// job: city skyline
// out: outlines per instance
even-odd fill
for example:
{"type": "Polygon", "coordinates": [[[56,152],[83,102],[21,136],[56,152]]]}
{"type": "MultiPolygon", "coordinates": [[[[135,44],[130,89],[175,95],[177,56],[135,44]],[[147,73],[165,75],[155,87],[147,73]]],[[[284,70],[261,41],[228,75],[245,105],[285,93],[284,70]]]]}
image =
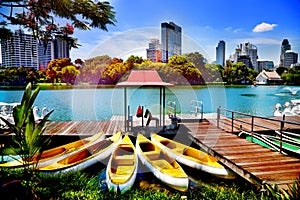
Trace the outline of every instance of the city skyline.
{"type": "Polygon", "coordinates": [[[82,31],[75,29],[74,37],[78,38],[78,43],[82,45],[79,49],[72,49],[70,56],[73,61],[78,58],[85,59],[95,56],[95,53],[100,53],[114,57],[119,57],[124,58],[130,54],[139,54],[146,58],[146,51],[151,38],[161,38],[160,33],[160,24],[164,22],[173,22],[182,28],[183,41],[182,48],[182,53],[187,53],[191,50],[200,52],[207,58],[209,62],[215,61],[216,55],[216,46],[221,39],[226,42],[225,59],[234,54],[236,46],[242,43],[249,42],[257,46],[259,59],[274,61],[275,65],[279,65],[282,39],[288,39],[294,52],[300,53],[300,14],[298,11],[300,7],[300,1],[296,0],[284,1],[286,0],[268,1],[248,0],[241,2],[236,0],[226,1],[213,0],[211,1],[192,1],[168,0],[162,1],[154,0],[150,1],[140,0],[131,0],[125,1],[109,0],[115,11],[117,21],[116,26],[108,26],[108,33],[102,30],[94,29],[87,31],[82,31]],[[197,45],[200,48],[186,48],[185,37],[197,45]]]}
{"type": "MultiPolygon", "coordinates": [[[[225,58],[228,59],[230,55],[234,54],[235,48],[241,43],[249,42],[257,46],[259,59],[270,60],[274,61],[275,65],[279,65],[281,47],[282,39],[288,38],[294,52],[300,53],[300,14],[299,12],[300,4],[299,0],[295,0],[287,1],[283,0],[273,1],[266,1],[250,0],[241,2],[236,0],[226,1],[213,0],[211,1],[181,1],[177,0],[173,1],[168,0],[162,1],[155,0],[151,1],[130,0],[125,2],[122,1],[110,0],[111,4],[115,9],[116,13],[117,22],[115,27],[111,26],[108,32],[104,32],[100,30],[93,30],[85,32],[75,32],[75,38],[77,35],[80,44],[85,45],[76,50],[72,49],[71,53],[72,61],[79,56],[90,56],[91,49],[95,50],[97,47],[96,42],[99,46],[106,45],[110,42],[112,47],[116,46],[120,49],[110,48],[104,48],[110,51],[107,55],[116,56],[123,56],[124,54],[132,52],[137,48],[141,48],[146,49],[150,40],[147,38],[160,38],[160,32],[148,37],[141,34],[150,34],[149,28],[160,29],[161,22],[173,22],[182,28],[182,35],[192,40],[200,46],[206,53],[211,61],[215,61],[215,49],[220,39],[226,41],[226,53],[225,58]],[[133,39],[130,35],[137,29],[139,38],[133,39]],[[132,44],[132,51],[124,46],[132,44]],[[114,41],[118,42],[118,46],[114,44],[114,41]],[[146,28],[146,32],[141,30],[146,28]],[[85,37],[88,35],[93,35],[90,37],[85,37]],[[124,47],[124,52],[120,51],[124,47]]],[[[182,53],[186,53],[186,48],[183,41],[183,49],[182,53]]]]}

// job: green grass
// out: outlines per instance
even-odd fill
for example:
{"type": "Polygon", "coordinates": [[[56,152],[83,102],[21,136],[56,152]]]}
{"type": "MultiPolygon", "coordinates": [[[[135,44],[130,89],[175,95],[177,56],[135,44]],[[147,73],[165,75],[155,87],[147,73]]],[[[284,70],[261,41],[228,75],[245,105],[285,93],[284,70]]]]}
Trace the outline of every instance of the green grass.
{"type": "Polygon", "coordinates": [[[259,189],[239,178],[233,180],[229,180],[213,178],[204,178],[195,184],[191,185],[189,192],[180,192],[170,189],[156,181],[155,182],[141,181],[137,180],[133,188],[123,194],[119,194],[105,190],[99,181],[99,174],[94,172],[76,172],[55,176],[36,173],[29,182],[31,192],[29,196],[26,190],[24,180],[22,180],[22,170],[11,170],[0,168],[0,186],[12,180],[21,180],[22,184],[21,187],[13,188],[9,194],[5,194],[5,190],[0,190],[0,195],[9,195],[13,199],[26,199],[59,200],[95,200],[100,199],[115,200],[159,200],[164,199],[168,200],[187,199],[197,199],[220,200],[224,199],[237,200],[251,200],[262,199],[266,200],[271,199],[298,199],[300,195],[299,190],[300,180],[295,181],[291,188],[292,194],[288,194],[275,186],[265,185],[263,186],[263,190],[259,189]]]}
{"type": "MultiPolygon", "coordinates": [[[[99,182],[99,176],[91,173],[83,172],[76,172],[58,176],[46,175],[36,173],[36,176],[32,178],[31,183],[30,182],[32,193],[39,199],[52,199],[50,200],[59,199],[84,199],[88,200],[101,199],[136,200],[136,199],[145,200],[153,200],[168,199],[172,200],[184,198],[189,199],[257,199],[257,192],[251,185],[244,182],[238,181],[221,182],[217,183],[202,182],[198,183],[197,187],[193,187],[190,191],[186,193],[173,190],[164,186],[159,183],[144,183],[148,181],[136,181],[135,187],[121,195],[113,192],[103,191],[99,188],[103,188],[99,182]]],[[[20,170],[9,170],[0,168],[0,183],[1,185],[12,180],[22,180],[22,174],[20,170]]],[[[20,194],[23,190],[19,189],[14,191],[11,195],[20,194]]]]}

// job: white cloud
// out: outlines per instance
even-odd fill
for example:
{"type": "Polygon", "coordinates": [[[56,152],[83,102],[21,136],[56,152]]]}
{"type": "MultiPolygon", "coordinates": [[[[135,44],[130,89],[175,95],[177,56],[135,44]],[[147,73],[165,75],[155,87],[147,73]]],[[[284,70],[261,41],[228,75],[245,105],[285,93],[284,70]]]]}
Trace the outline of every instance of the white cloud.
{"type": "Polygon", "coordinates": [[[279,25],[275,24],[270,24],[263,22],[260,24],[256,25],[254,29],[251,31],[256,32],[262,32],[274,30],[272,29],[277,26],[279,25]]]}

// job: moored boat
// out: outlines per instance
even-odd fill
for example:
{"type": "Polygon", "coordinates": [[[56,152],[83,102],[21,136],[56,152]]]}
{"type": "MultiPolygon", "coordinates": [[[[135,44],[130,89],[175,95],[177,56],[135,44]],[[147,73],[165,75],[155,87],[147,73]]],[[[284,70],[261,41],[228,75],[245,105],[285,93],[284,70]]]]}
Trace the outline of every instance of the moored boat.
{"type": "Polygon", "coordinates": [[[298,134],[286,131],[275,131],[275,132],[279,137],[281,136],[286,139],[289,140],[291,140],[295,142],[300,144],[300,134],[298,134]]]}
{"type": "Polygon", "coordinates": [[[275,151],[279,151],[279,149],[273,144],[269,141],[264,138],[259,134],[255,133],[251,134],[251,133],[245,131],[241,131],[238,135],[239,137],[244,138],[247,140],[260,145],[267,148],[272,150],[275,151]]]}
{"type": "Polygon", "coordinates": [[[141,134],[139,133],[136,140],[136,149],[138,156],[143,164],[153,173],[155,177],[167,185],[171,187],[180,191],[188,191],[189,181],[188,177],[184,171],[174,158],[173,158],[166,153],[153,142],[141,134]]]}
{"type": "Polygon", "coordinates": [[[61,173],[65,173],[71,171],[76,171],[85,169],[107,158],[111,155],[112,152],[121,139],[121,132],[119,132],[114,135],[110,137],[97,142],[91,145],[64,158],[43,167],[38,168],[37,170],[41,172],[54,173],[54,174],[61,173]]]}
{"type": "Polygon", "coordinates": [[[177,160],[179,163],[183,164],[192,168],[198,169],[216,176],[225,176],[225,177],[229,175],[229,171],[228,171],[220,164],[216,158],[202,151],[184,144],[175,141],[161,136],[155,133],[151,133],[151,140],[162,149],[167,152],[170,156],[177,160]]]}
{"type": "MultiPolygon", "coordinates": [[[[37,164],[37,167],[42,167],[66,157],[72,153],[74,153],[90,145],[99,140],[100,140],[104,139],[104,135],[101,131],[100,133],[94,135],[86,138],[83,138],[79,140],[69,143],[56,147],[44,151],[40,154],[37,154],[33,157],[32,162],[28,163],[31,165],[37,164]]],[[[21,157],[17,158],[19,159],[13,159],[8,162],[7,162],[0,164],[0,167],[13,168],[17,167],[21,167],[23,166],[23,162],[21,157]]]]}
{"type": "Polygon", "coordinates": [[[300,148],[299,143],[296,142],[285,138],[280,139],[278,136],[267,135],[263,134],[253,133],[253,134],[243,131],[238,135],[240,136],[244,136],[248,140],[254,142],[263,146],[282,153],[286,155],[288,155],[300,157],[300,148]]]}
{"type": "Polygon", "coordinates": [[[281,138],[281,139],[275,136],[266,135],[262,135],[262,137],[267,139],[268,140],[273,144],[280,150],[285,153],[290,155],[300,157],[300,143],[293,140],[290,140],[285,138],[281,138]]]}
{"type": "Polygon", "coordinates": [[[137,175],[138,163],[137,154],[134,145],[131,140],[127,133],[122,140],[117,146],[111,156],[107,166],[106,175],[106,182],[109,190],[123,193],[130,189],[133,185],[135,181],[137,175]]]}

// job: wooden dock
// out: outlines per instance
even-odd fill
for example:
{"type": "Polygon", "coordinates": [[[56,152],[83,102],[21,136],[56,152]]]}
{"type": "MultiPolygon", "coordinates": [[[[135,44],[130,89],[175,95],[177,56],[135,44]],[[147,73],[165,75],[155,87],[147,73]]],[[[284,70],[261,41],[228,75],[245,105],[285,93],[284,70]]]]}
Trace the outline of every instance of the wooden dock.
{"type": "Polygon", "coordinates": [[[292,184],[293,180],[299,178],[300,174],[300,159],[293,157],[284,155],[273,151],[264,147],[241,138],[234,134],[228,132],[219,128],[215,124],[208,122],[204,122],[200,123],[185,123],[180,125],[192,136],[192,138],[200,147],[219,159],[222,164],[230,169],[237,174],[254,184],[266,182],[272,184],[276,184],[281,188],[287,188],[287,184],[292,184]]]}
{"type": "MultiPolygon", "coordinates": [[[[240,131],[240,122],[235,120],[233,122],[234,126],[232,134],[232,119],[224,117],[218,118],[228,123],[223,125],[213,116],[218,116],[214,114],[207,120],[196,120],[193,116],[191,121],[187,115],[179,125],[178,132],[190,136],[194,142],[198,144],[200,147],[219,159],[220,163],[227,167],[240,176],[252,183],[259,183],[266,182],[271,184],[276,183],[280,188],[285,188],[300,176],[300,159],[293,157],[284,155],[261,146],[241,138],[235,134],[240,131]]],[[[103,132],[108,135],[112,135],[119,131],[124,131],[124,116],[113,116],[110,120],[100,121],[83,121],[49,122],[45,134],[48,135],[82,136],[93,135],[100,132],[103,132]]],[[[269,122],[254,119],[255,125],[260,124],[275,129],[279,125],[273,121],[269,122]]],[[[253,129],[256,131],[266,131],[266,128],[258,129],[254,129],[252,122],[252,118],[242,118],[243,122],[248,120],[248,125],[242,125],[243,129],[253,129]]],[[[133,126],[137,127],[141,130],[150,129],[142,126],[141,119],[133,119],[133,126]]],[[[297,124],[300,120],[299,118],[290,118],[289,121],[296,121],[296,124],[291,123],[290,128],[294,130],[300,129],[297,124]]],[[[155,123],[153,120],[149,127],[156,131],[162,127],[155,127],[155,123]]],[[[165,123],[167,125],[171,123],[167,116],[165,123]]]]}

